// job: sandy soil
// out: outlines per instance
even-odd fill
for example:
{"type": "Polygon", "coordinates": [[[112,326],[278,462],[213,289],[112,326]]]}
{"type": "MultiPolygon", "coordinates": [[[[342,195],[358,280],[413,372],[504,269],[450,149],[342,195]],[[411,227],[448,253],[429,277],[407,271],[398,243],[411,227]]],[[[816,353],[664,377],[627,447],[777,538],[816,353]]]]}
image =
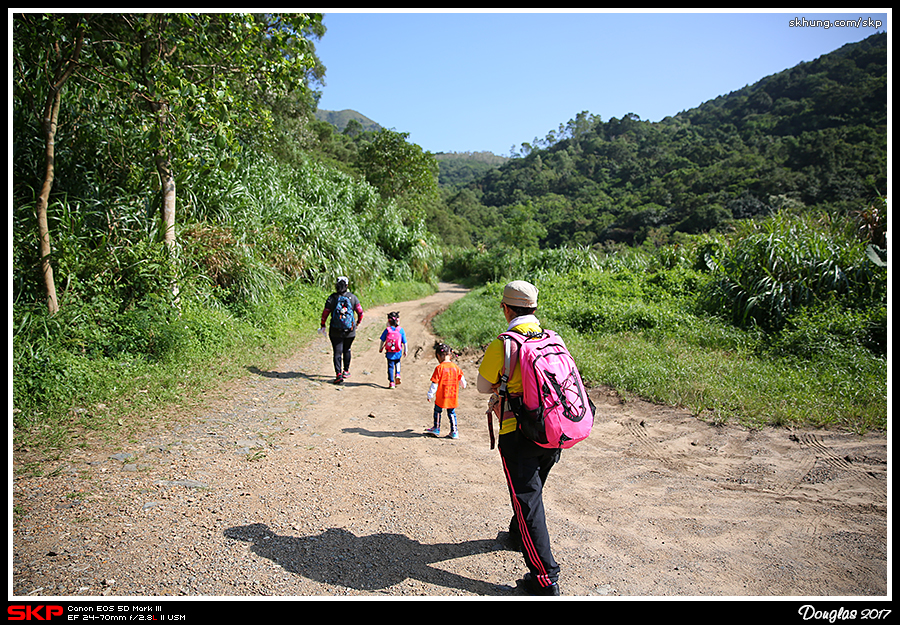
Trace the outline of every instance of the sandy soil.
{"type": "MultiPolygon", "coordinates": [[[[18,449],[14,461],[10,596],[464,596],[519,597],[515,582],[525,571],[523,559],[504,542],[510,511],[496,450],[489,450],[484,397],[474,392],[477,354],[458,360],[471,383],[459,411],[461,439],[427,437],[432,410],[425,396],[434,363],[427,319],[464,292],[448,284],[425,300],[369,309],[355,345],[352,378],[343,386],[331,385],[330,344],[321,337],[273,370],[251,369],[243,378],[211,394],[196,409],[155,432],[127,436],[114,446],[97,444],[45,463],[42,478],[22,468],[36,456],[18,449]],[[410,340],[410,356],[402,362],[402,386],[389,391],[378,339],[388,310],[399,310],[410,340]]],[[[627,399],[601,388],[591,390],[599,412],[592,437],[564,453],[545,490],[549,529],[562,570],[560,583],[564,596],[865,597],[872,600],[890,595],[888,531],[888,449],[884,435],[778,429],[752,430],[704,423],[682,410],[627,399]]]]}

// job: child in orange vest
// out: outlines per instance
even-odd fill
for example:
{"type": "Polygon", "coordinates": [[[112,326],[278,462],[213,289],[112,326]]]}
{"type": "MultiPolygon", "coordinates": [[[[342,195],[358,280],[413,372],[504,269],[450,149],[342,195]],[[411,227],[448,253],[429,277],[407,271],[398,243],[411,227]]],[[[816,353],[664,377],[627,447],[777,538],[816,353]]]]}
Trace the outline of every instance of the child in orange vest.
{"type": "Polygon", "coordinates": [[[433,426],[425,432],[436,437],[440,435],[440,422],[443,410],[446,408],[451,427],[450,439],[458,439],[458,427],[456,413],[458,405],[459,387],[466,388],[466,380],[460,367],[451,361],[452,352],[449,346],[436,341],[434,348],[435,356],[439,363],[431,376],[431,386],[427,396],[429,401],[434,401],[433,426]]]}

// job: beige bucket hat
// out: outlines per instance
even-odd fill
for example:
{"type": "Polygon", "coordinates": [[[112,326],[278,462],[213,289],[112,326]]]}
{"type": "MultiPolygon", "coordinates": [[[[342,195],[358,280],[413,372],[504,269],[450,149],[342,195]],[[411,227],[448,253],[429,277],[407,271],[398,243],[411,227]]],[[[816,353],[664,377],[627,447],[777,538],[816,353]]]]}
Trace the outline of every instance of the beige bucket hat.
{"type": "Polygon", "coordinates": [[[508,283],[504,289],[502,301],[506,305],[524,308],[537,308],[538,289],[533,285],[525,281],[519,280],[508,283]]]}

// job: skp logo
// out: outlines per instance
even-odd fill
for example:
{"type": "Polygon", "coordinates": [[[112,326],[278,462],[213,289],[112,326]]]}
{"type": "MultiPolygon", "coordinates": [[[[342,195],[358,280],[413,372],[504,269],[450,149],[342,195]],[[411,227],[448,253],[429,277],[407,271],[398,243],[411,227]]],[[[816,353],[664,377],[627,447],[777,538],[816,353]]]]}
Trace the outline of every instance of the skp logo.
{"type": "Polygon", "coordinates": [[[9,621],[31,620],[40,621],[50,620],[55,616],[62,616],[64,613],[62,605],[9,605],[7,610],[9,621]]]}

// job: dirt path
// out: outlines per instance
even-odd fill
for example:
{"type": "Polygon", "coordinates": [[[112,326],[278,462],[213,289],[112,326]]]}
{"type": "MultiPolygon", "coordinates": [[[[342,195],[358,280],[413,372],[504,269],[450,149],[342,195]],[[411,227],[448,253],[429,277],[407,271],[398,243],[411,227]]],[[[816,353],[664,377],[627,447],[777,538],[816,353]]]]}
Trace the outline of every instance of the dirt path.
{"type": "MultiPolygon", "coordinates": [[[[256,370],[208,398],[202,409],[167,431],[123,442],[119,448],[74,452],[49,469],[49,477],[14,477],[11,596],[439,596],[446,595],[519,596],[514,582],[525,572],[521,557],[502,541],[510,512],[496,451],[490,450],[484,415],[485,398],[475,393],[476,357],[459,360],[472,386],[462,394],[459,440],[425,437],[432,409],[425,397],[434,363],[426,320],[464,292],[448,284],[425,300],[369,309],[355,345],[351,379],[342,387],[331,385],[330,344],[322,337],[272,371],[256,370]],[[386,389],[386,366],[377,341],[388,310],[399,310],[411,345],[400,388],[386,389]]],[[[620,399],[602,389],[593,389],[599,420],[590,439],[566,453],[551,475],[545,495],[550,533],[562,568],[561,588],[567,596],[883,596],[888,594],[887,490],[888,463],[886,438],[819,431],[751,430],[706,425],[680,410],[620,399]]]]}

